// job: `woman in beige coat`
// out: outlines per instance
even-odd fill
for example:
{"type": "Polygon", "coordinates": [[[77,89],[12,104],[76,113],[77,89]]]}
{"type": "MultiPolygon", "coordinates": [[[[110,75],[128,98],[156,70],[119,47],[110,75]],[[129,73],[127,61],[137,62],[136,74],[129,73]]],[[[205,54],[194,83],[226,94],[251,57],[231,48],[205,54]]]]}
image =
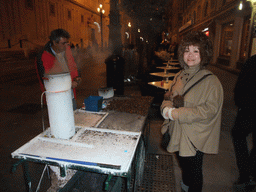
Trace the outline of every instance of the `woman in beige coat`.
{"type": "MultiPolygon", "coordinates": [[[[221,114],[223,102],[223,88],[218,78],[205,68],[209,63],[212,57],[212,45],[207,36],[201,32],[191,32],[184,38],[179,46],[179,60],[180,64],[183,69],[175,76],[169,91],[165,95],[165,99],[161,106],[161,112],[163,116],[172,128],[172,135],[167,150],[169,153],[175,152],[182,171],[182,179],[181,186],[183,191],[190,191],[197,192],[202,191],[203,180],[202,171],[203,156],[205,153],[210,154],[218,154],[221,119],[221,114]],[[185,96],[180,96],[188,90],[185,96]]],[[[161,131],[163,134],[166,130],[164,127],[161,131]]]]}

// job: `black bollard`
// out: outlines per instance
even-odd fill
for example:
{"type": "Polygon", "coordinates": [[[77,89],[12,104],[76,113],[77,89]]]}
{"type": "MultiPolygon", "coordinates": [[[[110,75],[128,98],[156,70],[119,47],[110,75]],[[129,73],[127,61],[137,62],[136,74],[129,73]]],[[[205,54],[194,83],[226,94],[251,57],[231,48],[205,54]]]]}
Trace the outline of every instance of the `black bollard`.
{"type": "Polygon", "coordinates": [[[11,43],[9,38],[8,41],[8,48],[11,48],[11,43]]]}
{"type": "Polygon", "coordinates": [[[124,70],[125,60],[121,56],[114,54],[110,56],[105,60],[105,61],[107,73],[107,85],[108,87],[112,87],[116,90],[115,93],[117,95],[123,95],[124,93],[124,70]]]}
{"type": "Polygon", "coordinates": [[[20,48],[22,48],[22,40],[19,41],[20,45],[20,48]]]}

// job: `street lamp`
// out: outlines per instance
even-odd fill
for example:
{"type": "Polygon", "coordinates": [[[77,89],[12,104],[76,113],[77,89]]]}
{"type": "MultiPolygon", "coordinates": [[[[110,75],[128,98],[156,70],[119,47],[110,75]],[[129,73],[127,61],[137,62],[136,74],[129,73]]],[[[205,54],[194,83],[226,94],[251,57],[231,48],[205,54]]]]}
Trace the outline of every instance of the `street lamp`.
{"type": "Polygon", "coordinates": [[[99,8],[97,8],[97,10],[100,14],[101,22],[101,48],[103,51],[103,24],[102,19],[103,15],[105,12],[104,8],[103,10],[102,7],[102,3],[101,5],[100,3],[99,8]]]}
{"type": "Polygon", "coordinates": [[[130,42],[129,42],[131,45],[131,22],[128,22],[128,24],[130,35],[130,42]]]}

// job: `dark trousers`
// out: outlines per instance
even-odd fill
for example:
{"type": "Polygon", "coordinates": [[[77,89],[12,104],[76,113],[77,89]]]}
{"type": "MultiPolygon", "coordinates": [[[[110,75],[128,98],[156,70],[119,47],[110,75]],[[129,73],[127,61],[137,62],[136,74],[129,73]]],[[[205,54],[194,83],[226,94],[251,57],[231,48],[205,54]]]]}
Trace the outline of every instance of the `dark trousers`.
{"type": "Polygon", "coordinates": [[[238,111],[236,119],[235,124],[232,130],[232,135],[235,153],[237,165],[238,166],[240,179],[245,182],[249,180],[249,176],[254,176],[252,177],[256,178],[256,153],[255,146],[256,142],[255,138],[256,134],[256,122],[255,109],[254,111],[246,109],[240,109],[238,111]],[[253,143],[253,149],[249,152],[247,141],[247,136],[251,133],[252,133],[253,143]]]}
{"type": "Polygon", "coordinates": [[[181,168],[182,174],[183,183],[188,186],[189,186],[189,192],[200,192],[202,191],[203,181],[203,175],[202,171],[203,157],[204,153],[197,151],[196,156],[187,157],[183,157],[179,156],[178,152],[176,152],[176,156],[178,160],[179,164],[181,168]]]}
{"type": "Polygon", "coordinates": [[[73,98],[72,101],[73,106],[73,110],[74,112],[77,108],[77,103],[75,98],[73,98]]]}

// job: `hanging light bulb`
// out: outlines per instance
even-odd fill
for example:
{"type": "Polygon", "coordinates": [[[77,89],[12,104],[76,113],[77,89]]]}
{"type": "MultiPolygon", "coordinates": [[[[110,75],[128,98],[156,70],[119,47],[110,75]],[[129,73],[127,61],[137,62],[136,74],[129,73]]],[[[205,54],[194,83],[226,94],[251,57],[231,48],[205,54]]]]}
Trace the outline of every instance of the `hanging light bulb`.
{"type": "Polygon", "coordinates": [[[242,10],[243,8],[243,1],[240,1],[239,8],[239,10],[242,10]]]}

